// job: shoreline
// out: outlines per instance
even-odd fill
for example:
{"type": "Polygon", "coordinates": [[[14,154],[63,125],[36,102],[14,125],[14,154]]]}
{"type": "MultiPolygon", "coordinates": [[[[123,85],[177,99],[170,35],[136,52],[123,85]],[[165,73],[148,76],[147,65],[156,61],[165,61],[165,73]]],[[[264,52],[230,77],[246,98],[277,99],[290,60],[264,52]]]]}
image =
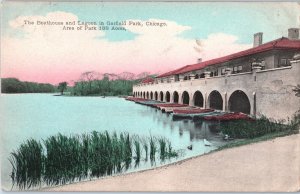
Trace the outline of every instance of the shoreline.
{"type": "Polygon", "coordinates": [[[43,188],[39,191],[224,191],[222,192],[231,191],[298,191],[300,188],[300,162],[299,157],[295,157],[300,151],[299,143],[300,137],[299,133],[282,137],[278,137],[260,142],[254,142],[243,146],[233,147],[230,149],[215,150],[205,154],[189,158],[176,162],[155,168],[142,170],[142,171],[133,172],[73,183],[66,185],[43,188]],[[246,161],[245,152],[249,152],[246,156],[251,157],[249,165],[246,161]],[[259,182],[257,182],[262,172],[263,176],[259,182]],[[253,167],[253,162],[257,163],[253,167]],[[264,168],[259,167],[263,164],[264,168]],[[281,149],[284,145],[285,149],[281,149]],[[248,176],[252,174],[256,176],[248,176]],[[269,158],[264,155],[267,154],[269,158]],[[269,163],[273,165],[266,165],[269,163]],[[231,180],[229,183],[228,178],[231,180]]]}

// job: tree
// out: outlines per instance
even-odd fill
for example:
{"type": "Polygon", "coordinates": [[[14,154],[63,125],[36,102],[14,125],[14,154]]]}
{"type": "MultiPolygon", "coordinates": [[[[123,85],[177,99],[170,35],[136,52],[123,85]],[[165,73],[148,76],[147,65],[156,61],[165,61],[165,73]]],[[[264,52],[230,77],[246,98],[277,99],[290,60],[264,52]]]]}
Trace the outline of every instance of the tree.
{"type": "Polygon", "coordinates": [[[94,71],[88,71],[90,72],[85,72],[81,74],[81,79],[86,82],[87,82],[89,87],[88,94],[91,94],[92,92],[92,83],[95,79],[97,77],[97,73],[94,71]]]}
{"type": "Polygon", "coordinates": [[[61,82],[62,83],[59,83],[58,88],[60,91],[62,96],[64,91],[67,87],[67,82],[61,82]]]}

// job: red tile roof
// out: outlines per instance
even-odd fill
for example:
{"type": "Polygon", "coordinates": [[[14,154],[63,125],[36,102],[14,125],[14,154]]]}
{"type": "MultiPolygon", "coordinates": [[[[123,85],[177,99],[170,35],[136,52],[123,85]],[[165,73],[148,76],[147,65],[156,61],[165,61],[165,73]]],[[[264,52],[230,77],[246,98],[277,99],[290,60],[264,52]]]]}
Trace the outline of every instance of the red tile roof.
{"type": "Polygon", "coordinates": [[[162,74],[156,77],[159,78],[177,74],[184,73],[196,70],[202,69],[208,66],[214,65],[226,62],[235,59],[255,54],[260,53],[274,49],[299,49],[300,51],[300,40],[291,40],[287,38],[283,37],[279,39],[277,39],[272,41],[253,48],[238,52],[233,54],[218,58],[191,65],[187,65],[178,69],[162,74]]]}
{"type": "Polygon", "coordinates": [[[155,80],[151,77],[147,77],[149,78],[145,78],[145,79],[140,82],[142,83],[153,83],[154,81],[155,80]]]}

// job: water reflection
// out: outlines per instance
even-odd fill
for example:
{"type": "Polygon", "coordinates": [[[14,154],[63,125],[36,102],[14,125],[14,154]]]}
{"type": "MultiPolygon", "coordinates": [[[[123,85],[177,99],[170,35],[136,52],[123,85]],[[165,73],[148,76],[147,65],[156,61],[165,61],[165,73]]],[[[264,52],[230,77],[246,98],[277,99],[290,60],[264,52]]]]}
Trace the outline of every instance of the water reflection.
{"type": "MultiPolygon", "coordinates": [[[[172,114],[167,113],[163,113],[159,110],[155,108],[149,107],[145,107],[147,110],[147,116],[150,116],[154,122],[158,124],[162,124],[163,128],[168,128],[173,132],[179,131],[178,132],[179,137],[182,137],[184,133],[188,133],[190,141],[200,140],[207,139],[207,140],[214,139],[219,132],[220,127],[218,122],[205,121],[201,119],[196,120],[186,119],[178,120],[174,121],[172,118],[172,114]]],[[[140,105],[138,106],[142,106],[144,105],[140,105]]]]}

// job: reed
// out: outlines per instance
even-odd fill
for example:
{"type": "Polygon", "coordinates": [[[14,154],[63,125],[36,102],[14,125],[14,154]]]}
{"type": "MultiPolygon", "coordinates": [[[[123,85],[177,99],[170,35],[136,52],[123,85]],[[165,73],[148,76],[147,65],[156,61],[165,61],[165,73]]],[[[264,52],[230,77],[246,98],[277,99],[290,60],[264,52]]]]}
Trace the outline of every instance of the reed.
{"type": "Polygon", "coordinates": [[[11,176],[13,184],[13,185],[16,184],[20,189],[24,189],[37,186],[40,185],[42,176],[43,174],[43,163],[44,159],[43,154],[43,149],[41,143],[35,140],[31,139],[29,139],[24,143],[15,151],[12,152],[10,157],[9,160],[12,166],[12,171],[11,176]]]}
{"type": "Polygon", "coordinates": [[[166,141],[168,142],[168,158],[178,157],[178,152],[174,150],[173,149],[170,141],[166,141]]]}
{"type": "Polygon", "coordinates": [[[143,147],[145,152],[145,161],[148,161],[148,150],[149,148],[147,140],[143,139],[142,142],[143,147]]]}
{"type": "Polygon", "coordinates": [[[178,155],[178,153],[174,150],[173,149],[170,141],[165,138],[161,137],[163,138],[159,138],[158,140],[160,147],[160,158],[163,162],[166,159],[171,159],[169,158],[177,157],[178,155]]]}
{"type": "Polygon", "coordinates": [[[168,152],[167,149],[167,143],[165,138],[159,138],[158,140],[160,148],[160,159],[164,160],[166,157],[168,152]]]}
{"type": "Polygon", "coordinates": [[[150,160],[153,161],[155,160],[155,156],[157,149],[156,142],[154,138],[155,137],[150,136],[149,142],[150,146],[150,160]]]}
{"type": "Polygon", "coordinates": [[[46,152],[44,165],[45,165],[44,181],[49,185],[53,185],[64,184],[69,182],[73,182],[76,178],[84,176],[84,167],[85,169],[84,162],[84,156],[82,153],[83,146],[81,141],[78,136],[69,137],[60,134],[50,137],[43,142],[46,148],[46,152]]]}
{"type": "Polygon", "coordinates": [[[136,162],[139,162],[141,157],[141,153],[140,142],[138,138],[136,137],[135,141],[134,139],[135,153],[135,158],[136,162]]]}
{"type": "MultiPolygon", "coordinates": [[[[60,134],[45,139],[41,143],[35,140],[31,139],[22,144],[17,150],[11,153],[9,160],[12,165],[12,171],[11,176],[13,184],[15,184],[21,189],[25,189],[38,186],[43,182],[47,185],[59,185],[78,181],[89,178],[95,178],[121,172],[128,169],[131,165],[133,157],[135,160],[135,165],[139,164],[142,152],[141,144],[145,151],[146,162],[149,156],[152,162],[155,160],[155,155],[157,151],[157,142],[155,137],[151,137],[145,140],[135,135],[131,136],[127,133],[111,133],[94,131],[88,134],[67,136],[60,134]],[[150,154],[148,151],[150,145],[150,154]]],[[[162,138],[158,141],[162,146],[160,146],[162,158],[166,157],[170,151],[171,146],[168,140],[162,138]],[[169,143],[169,152],[166,144],[169,143]]]]}

